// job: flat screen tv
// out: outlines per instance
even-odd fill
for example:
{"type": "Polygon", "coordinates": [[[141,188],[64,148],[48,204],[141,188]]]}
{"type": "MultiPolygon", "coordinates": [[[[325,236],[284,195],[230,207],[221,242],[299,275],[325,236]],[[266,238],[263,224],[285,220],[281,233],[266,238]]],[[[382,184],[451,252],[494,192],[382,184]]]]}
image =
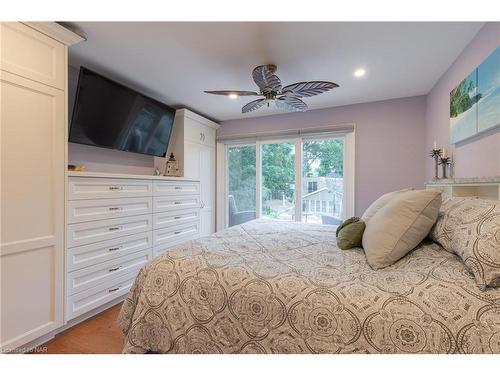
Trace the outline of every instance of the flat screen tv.
{"type": "Polygon", "coordinates": [[[175,109],[90,70],[84,67],[80,67],[79,77],[69,137],[70,142],[156,156],[165,156],[171,134],[175,113],[175,109]]]}

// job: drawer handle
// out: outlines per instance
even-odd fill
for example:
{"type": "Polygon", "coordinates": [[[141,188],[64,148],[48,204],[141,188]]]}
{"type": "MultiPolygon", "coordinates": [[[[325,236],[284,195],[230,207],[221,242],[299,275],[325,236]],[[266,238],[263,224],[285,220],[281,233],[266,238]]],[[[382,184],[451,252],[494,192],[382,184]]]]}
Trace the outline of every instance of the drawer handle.
{"type": "Polygon", "coordinates": [[[121,207],[109,207],[109,210],[112,211],[116,211],[121,209],[121,207]]]}
{"type": "Polygon", "coordinates": [[[182,202],[174,202],[175,206],[176,205],[182,204],[182,202]]]}
{"type": "Polygon", "coordinates": [[[109,227],[108,229],[109,231],[113,231],[120,230],[120,227],[109,227]]]}
{"type": "Polygon", "coordinates": [[[180,190],[183,188],[179,186],[175,186],[174,189],[176,190],[180,190]]]}
{"type": "Polygon", "coordinates": [[[175,231],[174,234],[175,235],[182,233],[182,231],[175,231]]]}
{"type": "Polygon", "coordinates": [[[113,248],[109,248],[108,251],[111,252],[116,251],[120,249],[120,247],[115,247],[113,248]]]}
{"type": "Polygon", "coordinates": [[[179,216],[175,216],[174,219],[177,220],[182,218],[179,216]]]}
{"type": "Polygon", "coordinates": [[[116,267],[111,268],[107,271],[112,272],[119,270],[121,267],[119,266],[117,267],[116,267]]]}
{"type": "Polygon", "coordinates": [[[108,293],[111,293],[116,291],[120,289],[122,287],[120,286],[113,288],[108,290],[108,293]]]}
{"type": "Polygon", "coordinates": [[[109,190],[123,190],[123,187],[119,186],[109,186],[109,190]]]}

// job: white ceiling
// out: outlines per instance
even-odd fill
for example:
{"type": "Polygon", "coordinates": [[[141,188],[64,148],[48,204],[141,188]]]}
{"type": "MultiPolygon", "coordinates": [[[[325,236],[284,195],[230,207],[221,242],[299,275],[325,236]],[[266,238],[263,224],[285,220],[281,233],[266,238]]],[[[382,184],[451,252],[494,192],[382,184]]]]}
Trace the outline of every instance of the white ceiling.
{"type": "Polygon", "coordinates": [[[484,24],[476,22],[433,23],[429,22],[393,23],[340,22],[322,23],[288,22],[245,23],[239,22],[186,23],[112,22],[79,22],[71,24],[85,33],[87,41],[70,47],[70,65],[84,65],[176,107],[186,107],[218,121],[279,113],[273,106],[242,115],[240,108],[254,97],[233,99],[205,94],[204,90],[236,89],[257,90],[251,78],[251,71],[255,66],[270,63],[278,65],[277,73],[284,85],[303,80],[325,80],[337,82],[341,87],[315,97],[305,99],[310,109],[320,108],[427,94],[432,87],[484,24]],[[363,66],[368,73],[361,79],[353,78],[353,70],[363,66]]]}

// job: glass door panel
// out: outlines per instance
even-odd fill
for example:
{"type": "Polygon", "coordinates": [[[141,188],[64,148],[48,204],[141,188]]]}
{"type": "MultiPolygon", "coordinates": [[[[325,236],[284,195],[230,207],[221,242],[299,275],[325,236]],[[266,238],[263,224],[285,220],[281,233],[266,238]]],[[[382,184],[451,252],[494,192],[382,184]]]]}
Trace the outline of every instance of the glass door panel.
{"type": "Polygon", "coordinates": [[[291,221],[295,220],[295,142],[282,142],[280,143],[266,143],[261,145],[261,195],[262,193],[261,217],[271,219],[291,221]]]}
{"type": "Polygon", "coordinates": [[[228,148],[227,159],[228,198],[228,225],[229,227],[247,222],[256,218],[256,145],[246,145],[244,146],[232,146],[228,148]]]}
{"type": "Polygon", "coordinates": [[[304,140],[302,146],[302,222],[337,225],[341,222],[343,206],[343,188],[344,184],[343,180],[344,164],[344,140],[340,138],[336,139],[304,140]]]}

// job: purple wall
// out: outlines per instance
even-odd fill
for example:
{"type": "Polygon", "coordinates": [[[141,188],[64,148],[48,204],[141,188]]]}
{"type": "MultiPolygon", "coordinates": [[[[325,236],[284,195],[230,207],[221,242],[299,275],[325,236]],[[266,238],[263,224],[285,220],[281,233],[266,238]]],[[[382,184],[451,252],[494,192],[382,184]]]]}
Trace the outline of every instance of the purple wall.
{"type": "Polygon", "coordinates": [[[314,127],[352,123],[356,123],[355,174],[355,210],[357,215],[361,215],[371,202],[386,192],[407,187],[424,188],[424,168],[423,159],[425,131],[425,96],[414,97],[338,107],[310,111],[302,113],[283,114],[222,122],[218,134],[223,136],[236,135],[265,131],[275,131],[288,129],[314,127]]]}
{"type": "MultiPolygon", "coordinates": [[[[493,176],[500,175],[500,132],[498,128],[485,134],[461,143],[452,148],[449,143],[449,93],[457,84],[483,61],[494,49],[500,45],[500,22],[486,24],[480,31],[436,84],[427,96],[426,103],[426,139],[425,143],[426,149],[432,148],[432,144],[435,139],[439,146],[452,151],[454,160],[454,177],[464,177],[493,176]]],[[[432,159],[427,158],[425,162],[426,179],[430,179],[434,176],[432,159]]]]}

